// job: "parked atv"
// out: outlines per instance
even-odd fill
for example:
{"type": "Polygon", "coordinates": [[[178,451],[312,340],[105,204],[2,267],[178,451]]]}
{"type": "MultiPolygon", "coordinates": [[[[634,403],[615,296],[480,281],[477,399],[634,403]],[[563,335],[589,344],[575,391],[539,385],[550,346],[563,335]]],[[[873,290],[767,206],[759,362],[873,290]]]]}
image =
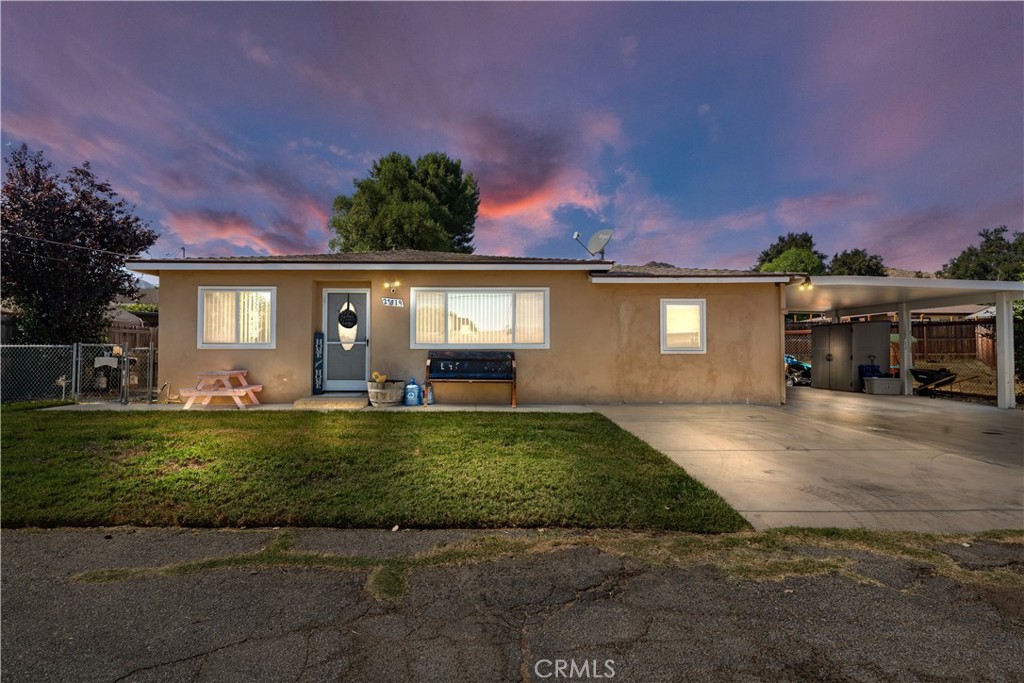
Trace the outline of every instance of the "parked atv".
{"type": "Polygon", "coordinates": [[[810,363],[800,360],[789,354],[785,354],[784,358],[786,366],[786,386],[802,385],[807,386],[811,385],[811,377],[812,367],[810,363]]]}

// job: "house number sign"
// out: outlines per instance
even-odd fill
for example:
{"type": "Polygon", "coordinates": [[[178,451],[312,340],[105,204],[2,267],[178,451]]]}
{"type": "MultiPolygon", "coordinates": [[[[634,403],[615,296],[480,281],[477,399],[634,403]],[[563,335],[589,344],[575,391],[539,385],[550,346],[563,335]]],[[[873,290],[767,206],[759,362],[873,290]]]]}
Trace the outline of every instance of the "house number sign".
{"type": "Polygon", "coordinates": [[[382,302],[385,307],[404,307],[404,300],[399,298],[390,298],[382,297],[382,302]]]}

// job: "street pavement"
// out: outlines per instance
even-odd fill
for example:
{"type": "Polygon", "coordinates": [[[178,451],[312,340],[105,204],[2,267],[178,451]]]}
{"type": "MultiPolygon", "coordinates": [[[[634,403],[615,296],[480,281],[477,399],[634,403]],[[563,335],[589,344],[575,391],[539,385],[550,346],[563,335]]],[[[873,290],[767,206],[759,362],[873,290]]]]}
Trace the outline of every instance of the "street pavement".
{"type": "MultiPolygon", "coordinates": [[[[665,564],[600,548],[603,531],[395,531],[295,529],[293,551],[388,559],[412,557],[484,536],[559,543],[528,553],[511,553],[484,560],[411,569],[406,588],[392,600],[368,591],[368,571],[281,566],[253,566],[117,578],[101,583],[83,581],[82,572],[123,568],[152,568],[256,552],[280,536],[282,530],[111,529],[2,531],[2,682],[47,682],[266,681],[540,681],[577,680],[634,681],[1024,681],[1024,606],[1019,588],[977,587],[945,578],[928,562],[851,550],[804,549],[806,557],[842,556],[857,577],[839,572],[756,581],[734,577],[712,562],[665,564]]],[[[944,548],[964,569],[1022,568],[1022,543],[973,539],[944,548]]],[[[685,543],[688,535],[656,534],[642,536],[660,543],[685,543]]]]}

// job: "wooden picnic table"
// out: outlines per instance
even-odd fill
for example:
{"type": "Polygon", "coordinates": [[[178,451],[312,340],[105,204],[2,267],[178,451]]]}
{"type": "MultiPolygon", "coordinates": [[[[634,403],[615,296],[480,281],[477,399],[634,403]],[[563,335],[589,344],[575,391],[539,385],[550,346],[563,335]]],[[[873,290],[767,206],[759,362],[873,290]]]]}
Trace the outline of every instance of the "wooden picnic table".
{"type": "Polygon", "coordinates": [[[182,409],[189,409],[197,398],[203,397],[201,405],[208,405],[212,399],[217,396],[231,397],[239,409],[244,409],[245,405],[241,400],[241,396],[247,396],[252,405],[260,405],[254,393],[260,391],[264,386],[248,384],[246,369],[205,371],[197,373],[197,382],[194,389],[181,389],[180,395],[189,398],[182,409]],[[237,386],[234,381],[238,382],[237,386]]]}

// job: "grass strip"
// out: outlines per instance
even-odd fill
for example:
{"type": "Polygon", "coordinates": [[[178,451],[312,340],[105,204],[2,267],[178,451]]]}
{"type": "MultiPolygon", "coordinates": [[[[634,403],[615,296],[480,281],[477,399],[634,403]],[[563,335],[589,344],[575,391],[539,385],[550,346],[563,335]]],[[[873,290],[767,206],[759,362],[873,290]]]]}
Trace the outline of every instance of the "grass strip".
{"type": "Polygon", "coordinates": [[[884,587],[879,581],[857,572],[857,561],[842,553],[856,551],[919,563],[926,557],[933,574],[966,585],[1024,589],[1024,576],[1012,566],[968,570],[938,548],[952,544],[971,544],[996,537],[998,542],[1024,549],[1024,534],[1018,531],[994,532],[987,534],[915,534],[898,532],[828,529],[817,530],[788,528],[756,533],[750,532],[726,535],[608,531],[582,533],[538,532],[512,538],[488,533],[455,544],[440,545],[423,554],[407,557],[386,557],[354,556],[294,551],[294,535],[286,530],[257,552],[165,566],[93,570],[76,576],[77,581],[101,583],[231,569],[281,567],[312,570],[367,571],[366,590],[380,600],[397,601],[407,592],[409,572],[441,566],[474,564],[589,545],[613,555],[624,556],[644,566],[714,566],[735,581],[779,581],[792,577],[841,576],[849,580],[884,587]]]}
{"type": "Polygon", "coordinates": [[[272,526],[462,528],[555,527],[655,529],[718,533],[750,528],[744,519],[716,494],[648,445],[598,414],[419,413],[204,412],[85,412],[43,411],[3,407],[1,467],[4,527],[109,526],[268,527],[272,526]]]}

